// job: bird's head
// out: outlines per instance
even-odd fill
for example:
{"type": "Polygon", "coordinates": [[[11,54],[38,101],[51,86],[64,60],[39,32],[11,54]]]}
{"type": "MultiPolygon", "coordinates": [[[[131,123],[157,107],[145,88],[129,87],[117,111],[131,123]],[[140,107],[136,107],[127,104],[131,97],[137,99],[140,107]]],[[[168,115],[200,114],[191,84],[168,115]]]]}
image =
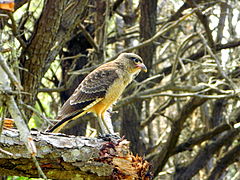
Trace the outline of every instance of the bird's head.
{"type": "Polygon", "coordinates": [[[139,73],[141,70],[145,72],[147,72],[147,68],[143,62],[142,58],[139,56],[133,53],[123,53],[119,55],[117,59],[123,63],[124,63],[128,70],[130,72],[136,74],[134,73],[139,73]]]}

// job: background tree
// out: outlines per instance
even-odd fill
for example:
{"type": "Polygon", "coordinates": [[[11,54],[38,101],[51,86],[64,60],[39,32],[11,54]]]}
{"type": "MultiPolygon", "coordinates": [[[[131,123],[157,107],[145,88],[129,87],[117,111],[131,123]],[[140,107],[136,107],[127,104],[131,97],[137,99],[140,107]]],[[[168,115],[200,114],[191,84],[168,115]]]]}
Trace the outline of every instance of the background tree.
{"type": "MultiPolygon", "coordinates": [[[[102,0],[98,1],[90,0],[61,0],[57,1],[47,0],[38,1],[18,0],[15,7],[15,12],[1,11],[1,46],[0,50],[14,74],[18,77],[23,89],[16,97],[19,107],[25,115],[30,127],[43,131],[51,124],[50,119],[55,117],[60,106],[71,94],[80,81],[92,70],[100,64],[115,58],[120,52],[134,52],[139,54],[144,60],[149,70],[147,74],[141,74],[127,89],[121,99],[114,107],[112,115],[115,129],[131,141],[131,148],[134,153],[145,155],[146,159],[152,163],[153,176],[162,179],[237,179],[239,175],[239,140],[239,125],[240,121],[239,100],[239,47],[240,43],[239,30],[240,2],[233,0],[212,1],[202,0],[172,1],[160,0],[149,1],[145,0],[102,0]]],[[[87,116],[70,125],[64,132],[69,134],[93,136],[98,128],[94,117],[87,116]]],[[[1,114],[9,116],[5,111],[1,107],[1,114]]]]}

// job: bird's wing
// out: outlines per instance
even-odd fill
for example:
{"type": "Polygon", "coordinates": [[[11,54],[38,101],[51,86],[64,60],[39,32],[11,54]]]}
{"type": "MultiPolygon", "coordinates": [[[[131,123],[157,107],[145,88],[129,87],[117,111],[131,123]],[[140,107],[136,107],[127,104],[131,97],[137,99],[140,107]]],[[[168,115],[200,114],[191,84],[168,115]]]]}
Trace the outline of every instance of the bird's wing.
{"type": "Polygon", "coordinates": [[[104,68],[99,68],[94,71],[87,76],[81,83],[61,109],[58,116],[58,119],[64,119],[68,117],[71,118],[88,109],[93,106],[104,98],[106,94],[108,89],[111,84],[113,84],[114,80],[118,78],[118,74],[116,73],[116,69],[112,68],[108,68],[106,67],[104,68]]]}
{"type": "Polygon", "coordinates": [[[57,119],[60,120],[59,122],[52,127],[49,131],[52,132],[58,132],[66,125],[69,120],[72,120],[82,116],[83,115],[87,112],[86,110],[92,107],[104,98],[107,92],[109,87],[113,84],[115,80],[119,77],[116,71],[116,68],[106,67],[104,68],[98,68],[91,73],[87,76],[85,78],[74,92],[70,98],[66,101],[60,110],[57,119]]]}

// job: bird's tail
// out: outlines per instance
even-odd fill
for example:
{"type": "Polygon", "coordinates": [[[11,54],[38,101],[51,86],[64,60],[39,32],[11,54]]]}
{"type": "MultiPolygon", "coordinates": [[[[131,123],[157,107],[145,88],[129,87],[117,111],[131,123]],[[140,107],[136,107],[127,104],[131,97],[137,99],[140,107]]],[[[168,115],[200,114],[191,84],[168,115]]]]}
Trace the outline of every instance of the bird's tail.
{"type": "Polygon", "coordinates": [[[83,111],[79,112],[80,113],[73,115],[75,116],[70,116],[63,119],[62,119],[58,122],[52,127],[48,130],[46,131],[48,132],[59,133],[70,121],[75,120],[87,113],[87,111],[83,111]]]}
{"type": "Polygon", "coordinates": [[[61,121],[56,124],[49,130],[48,131],[48,132],[59,133],[62,128],[66,126],[64,125],[66,125],[72,120],[68,120],[64,122],[61,122],[61,121]]]}

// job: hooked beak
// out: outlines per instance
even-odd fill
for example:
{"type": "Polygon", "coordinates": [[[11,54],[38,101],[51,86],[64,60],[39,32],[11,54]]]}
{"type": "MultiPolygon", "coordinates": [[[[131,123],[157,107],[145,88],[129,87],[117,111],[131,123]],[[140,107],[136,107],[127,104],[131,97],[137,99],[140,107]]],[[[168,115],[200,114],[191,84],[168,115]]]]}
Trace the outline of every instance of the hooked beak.
{"type": "Polygon", "coordinates": [[[142,71],[147,72],[147,68],[143,63],[141,64],[137,64],[137,67],[141,69],[142,71]]]}

